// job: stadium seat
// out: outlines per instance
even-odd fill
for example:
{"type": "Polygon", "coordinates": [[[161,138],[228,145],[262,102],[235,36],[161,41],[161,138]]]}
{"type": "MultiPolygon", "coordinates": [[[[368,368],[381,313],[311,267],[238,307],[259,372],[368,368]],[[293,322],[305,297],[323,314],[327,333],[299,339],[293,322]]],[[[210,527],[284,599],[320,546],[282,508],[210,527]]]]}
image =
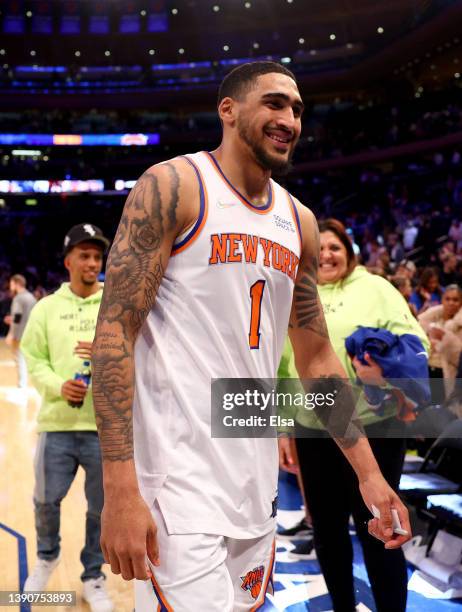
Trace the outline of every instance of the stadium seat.
{"type": "Polygon", "coordinates": [[[462,463],[462,420],[458,419],[450,423],[432,445],[417,473],[403,473],[400,483],[400,493],[410,501],[423,503],[428,495],[445,494],[453,494],[461,491],[462,475],[459,468],[462,463]]]}

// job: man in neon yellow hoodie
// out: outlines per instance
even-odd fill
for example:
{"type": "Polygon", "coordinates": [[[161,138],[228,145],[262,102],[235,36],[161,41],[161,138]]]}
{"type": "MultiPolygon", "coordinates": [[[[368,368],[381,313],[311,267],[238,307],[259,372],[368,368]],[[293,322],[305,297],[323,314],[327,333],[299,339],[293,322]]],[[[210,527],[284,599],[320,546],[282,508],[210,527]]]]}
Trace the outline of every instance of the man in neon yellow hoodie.
{"type": "Polygon", "coordinates": [[[88,503],[86,523],[86,539],[81,558],[84,569],[81,578],[84,583],[83,593],[93,612],[109,612],[114,608],[104,588],[104,575],[101,570],[103,558],[100,546],[100,515],[103,503],[101,456],[95,421],[92,396],[86,383],[75,378],[76,373],[83,370],[85,361],[89,360],[103,288],[97,279],[102,269],[103,254],[109,243],[99,228],[91,224],[80,224],[70,229],[64,240],[64,264],[69,273],[70,282],[64,283],[55,293],[42,299],[33,309],[23,335],[20,347],[25,357],[30,375],[43,400],[38,418],[38,440],[35,463],[36,483],[34,493],[35,520],[37,535],[37,564],[25,584],[24,591],[41,591],[45,589],[51,574],[59,561],[60,547],[60,503],[67,493],[80,464],[86,473],[85,492],[88,503]]]}

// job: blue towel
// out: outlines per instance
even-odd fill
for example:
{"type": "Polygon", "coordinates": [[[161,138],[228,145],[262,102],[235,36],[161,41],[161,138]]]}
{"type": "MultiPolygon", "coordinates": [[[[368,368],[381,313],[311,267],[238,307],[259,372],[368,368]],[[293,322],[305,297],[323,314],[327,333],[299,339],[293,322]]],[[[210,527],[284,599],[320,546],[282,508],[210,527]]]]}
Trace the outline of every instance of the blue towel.
{"type": "MultiPolygon", "coordinates": [[[[420,339],[413,334],[396,335],[385,329],[359,326],[345,341],[346,350],[351,357],[356,356],[363,364],[367,365],[364,355],[368,353],[373,360],[381,367],[383,376],[386,380],[391,382],[392,386],[401,390],[408,400],[412,401],[417,407],[424,407],[430,403],[431,395],[428,374],[428,355],[420,339]]],[[[366,385],[365,391],[370,403],[376,406],[380,405],[388,391],[366,385]]]]}

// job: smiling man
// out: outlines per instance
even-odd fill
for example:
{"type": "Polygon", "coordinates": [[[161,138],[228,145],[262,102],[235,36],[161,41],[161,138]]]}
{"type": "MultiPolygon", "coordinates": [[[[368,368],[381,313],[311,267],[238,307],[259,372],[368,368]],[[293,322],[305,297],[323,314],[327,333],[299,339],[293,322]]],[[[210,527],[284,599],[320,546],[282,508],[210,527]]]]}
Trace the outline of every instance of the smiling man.
{"type": "MultiPolygon", "coordinates": [[[[217,150],[179,157],[147,169],[129,195],[108,261],[105,287],[94,346],[94,399],[103,456],[105,503],[102,518],[102,549],[114,572],[129,580],[136,577],[136,611],[158,610],[226,612],[258,609],[263,603],[272,578],[278,470],[277,439],[251,438],[211,438],[211,380],[218,378],[275,378],[289,322],[300,378],[347,377],[330,344],[316,289],[319,242],[316,222],[311,212],[300,204],[270,176],[287,172],[301,129],[302,102],[293,73],[275,62],[257,62],[240,66],[225,77],[218,95],[218,112],[223,128],[223,139],[217,150]]],[[[347,436],[337,436],[339,444],[357,472],[366,504],[380,508],[382,519],[371,524],[372,531],[393,547],[406,541],[392,536],[390,506],[398,507],[404,527],[409,528],[406,509],[382,477],[366,439],[352,425],[347,436]]]]}
{"type": "Polygon", "coordinates": [[[93,612],[109,612],[114,608],[105,588],[102,570],[103,558],[99,542],[100,532],[100,516],[103,503],[101,456],[94,415],[92,396],[83,380],[74,380],[75,374],[84,368],[83,362],[89,359],[103,287],[97,280],[102,268],[104,251],[110,243],[97,226],[87,223],[71,227],[64,240],[64,264],[69,274],[69,282],[63,283],[57,291],[39,301],[32,311],[20,344],[32,379],[43,399],[38,417],[38,439],[35,462],[35,476],[34,505],[37,536],[37,562],[24,587],[24,591],[41,591],[45,589],[52,573],[60,561],[60,505],[74,479],[79,465],[85,472],[85,493],[88,504],[85,541],[81,556],[84,571],[81,576],[83,583],[83,595],[93,612]]]}

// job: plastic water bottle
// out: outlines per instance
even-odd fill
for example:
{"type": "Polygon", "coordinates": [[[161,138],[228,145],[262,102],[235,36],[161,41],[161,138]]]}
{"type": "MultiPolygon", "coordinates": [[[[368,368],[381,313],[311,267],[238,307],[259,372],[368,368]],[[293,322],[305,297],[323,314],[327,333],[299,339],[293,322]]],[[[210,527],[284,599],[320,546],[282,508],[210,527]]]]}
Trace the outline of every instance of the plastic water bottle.
{"type": "MultiPolygon", "coordinates": [[[[83,362],[81,370],[75,373],[74,380],[81,380],[88,387],[90,383],[91,378],[90,361],[87,360],[83,362]]],[[[69,401],[68,403],[71,407],[76,408],[81,408],[83,404],[83,400],[79,402],[73,402],[69,401]]]]}

